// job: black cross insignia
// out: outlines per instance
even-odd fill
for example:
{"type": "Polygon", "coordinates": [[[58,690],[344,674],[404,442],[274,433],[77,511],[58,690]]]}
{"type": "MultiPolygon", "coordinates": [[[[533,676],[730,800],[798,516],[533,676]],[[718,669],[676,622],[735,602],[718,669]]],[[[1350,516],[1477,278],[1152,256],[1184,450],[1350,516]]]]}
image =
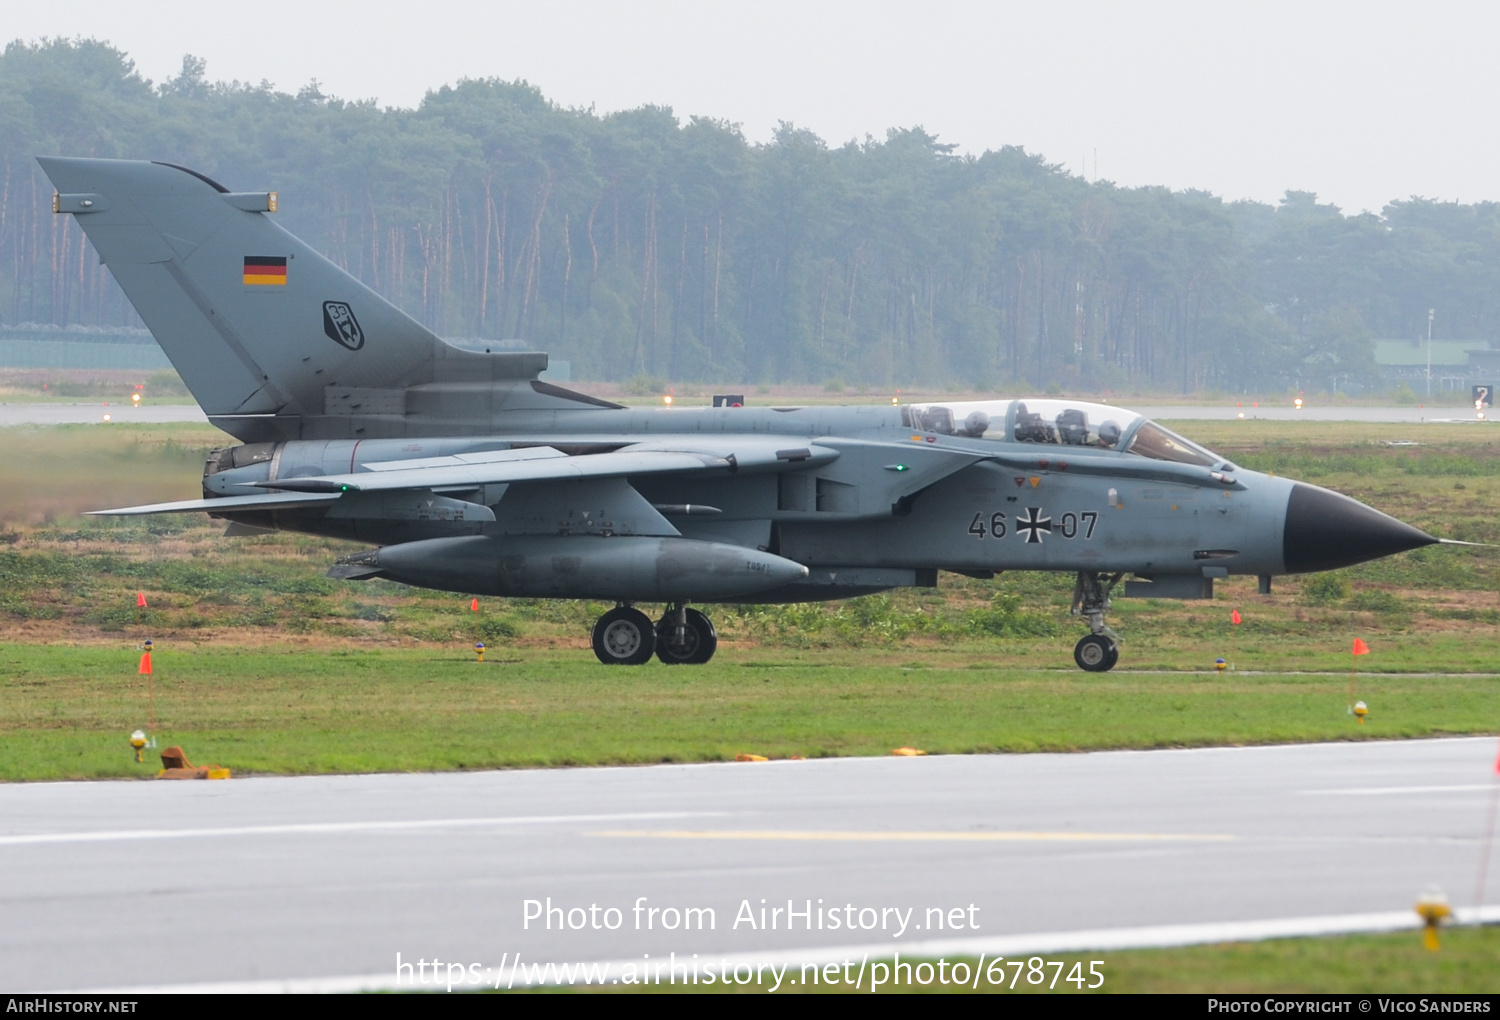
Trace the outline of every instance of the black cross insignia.
{"type": "Polygon", "coordinates": [[[1043,540],[1040,531],[1050,533],[1052,529],[1052,522],[1050,517],[1039,517],[1040,509],[1028,506],[1026,519],[1017,519],[1015,527],[1018,532],[1025,531],[1026,535],[1025,541],[1029,544],[1041,544],[1043,540]]]}

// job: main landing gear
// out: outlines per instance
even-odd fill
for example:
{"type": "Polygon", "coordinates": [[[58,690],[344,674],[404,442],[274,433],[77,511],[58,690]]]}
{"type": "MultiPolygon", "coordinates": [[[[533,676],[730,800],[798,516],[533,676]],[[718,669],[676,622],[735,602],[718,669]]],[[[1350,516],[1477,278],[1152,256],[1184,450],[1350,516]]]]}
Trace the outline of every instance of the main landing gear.
{"type": "Polygon", "coordinates": [[[1077,643],[1074,654],[1075,661],[1082,670],[1093,672],[1105,672],[1114,667],[1119,658],[1118,637],[1105,623],[1105,615],[1110,607],[1109,593],[1122,577],[1122,573],[1104,575],[1097,572],[1079,571],[1075,585],[1071,613],[1076,616],[1081,615],[1087,618],[1091,632],[1077,643]]]}
{"type": "Polygon", "coordinates": [[[708,662],[716,651],[717,635],[711,621],[701,612],[678,603],[667,610],[662,619],[653,625],[644,613],[628,605],[621,605],[601,616],[593,628],[592,643],[596,655],[602,663],[612,665],[642,665],[654,655],[666,664],[700,664],[708,662]]]}
{"type": "Polygon", "coordinates": [[[717,646],[716,632],[710,620],[702,613],[683,604],[678,604],[666,612],[656,626],[656,655],[664,664],[703,664],[713,657],[717,646]]]}

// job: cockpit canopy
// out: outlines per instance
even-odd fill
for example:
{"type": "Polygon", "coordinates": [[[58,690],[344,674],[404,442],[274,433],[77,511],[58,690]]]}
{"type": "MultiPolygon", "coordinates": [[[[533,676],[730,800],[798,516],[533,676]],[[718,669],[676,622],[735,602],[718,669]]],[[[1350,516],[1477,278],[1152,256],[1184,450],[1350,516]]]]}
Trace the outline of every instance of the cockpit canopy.
{"type": "Polygon", "coordinates": [[[1009,401],[972,401],[925,405],[908,405],[902,408],[902,423],[910,429],[946,435],[994,441],[1110,449],[1159,460],[1212,467],[1225,463],[1225,459],[1130,410],[1112,406],[1078,401],[1050,399],[1032,399],[1009,401]]]}

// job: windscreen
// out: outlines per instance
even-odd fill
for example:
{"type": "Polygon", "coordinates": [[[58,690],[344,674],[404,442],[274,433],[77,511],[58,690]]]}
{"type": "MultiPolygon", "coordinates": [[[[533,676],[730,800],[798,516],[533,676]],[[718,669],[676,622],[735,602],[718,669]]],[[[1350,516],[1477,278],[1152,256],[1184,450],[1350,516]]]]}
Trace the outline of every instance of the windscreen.
{"type": "Polygon", "coordinates": [[[1137,431],[1127,447],[1127,452],[1153,459],[1211,467],[1220,463],[1224,459],[1160,426],[1147,420],[1137,431]]]}

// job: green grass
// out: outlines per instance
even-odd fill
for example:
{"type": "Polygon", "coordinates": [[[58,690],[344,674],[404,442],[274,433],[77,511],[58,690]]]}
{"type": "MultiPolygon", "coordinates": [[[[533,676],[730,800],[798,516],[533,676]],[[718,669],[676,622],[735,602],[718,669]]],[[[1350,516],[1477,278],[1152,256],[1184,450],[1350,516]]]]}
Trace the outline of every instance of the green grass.
{"type": "MultiPolygon", "coordinates": [[[[974,648],[893,652],[763,650],[722,656],[704,667],[601,668],[587,653],[491,647],[483,665],[456,649],[272,650],[167,644],[156,649],[153,682],[160,745],[181,744],[195,762],[223,764],[242,773],[312,773],[719,761],[747,751],[772,757],[883,755],[904,744],[943,754],[1169,747],[1425,736],[1492,731],[1500,714],[1500,681],[1492,676],[1361,676],[1357,693],[1372,709],[1362,727],[1346,714],[1346,676],[1339,674],[1112,673],[1104,676],[995,663],[974,648]]],[[[139,654],[131,646],[0,645],[0,778],[11,780],[112,777],[154,774],[155,764],[134,765],[125,736],[148,721],[147,680],[134,672],[139,654]]]]}
{"type": "Polygon", "coordinates": [[[1500,993],[1500,926],[1452,928],[1442,932],[1440,951],[1426,951],[1419,931],[1199,946],[1176,949],[1115,952],[1107,955],[1105,990],[1119,992],[1211,993],[1500,993]]]}
{"type": "MultiPolygon", "coordinates": [[[[1500,926],[1444,929],[1439,951],[1425,950],[1420,931],[1271,940],[1164,949],[1045,954],[1039,984],[1028,983],[1030,956],[1021,968],[985,959],[976,990],[999,995],[1033,994],[1048,995],[1146,993],[1199,994],[1493,994],[1500,991],[1500,926]],[[1103,986],[1091,990],[1090,964],[1098,960],[1103,986]]],[[[965,988],[936,979],[936,967],[920,972],[930,983],[917,982],[917,964],[939,961],[902,958],[901,965],[912,964],[911,981],[883,985],[880,992],[961,993],[976,991],[973,980],[979,960],[971,957],[948,959],[942,973],[949,974],[954,963],[965,967],[971,983],[965,988]]],[[[547,988],[545,992],[725,992],[765,994],[773,980],[768,974],[763,984],[722,986],[651,985],[547,988]]],[[[812,983],[802,984],[798,968],[787,969],[778,994],[854,992],[852,976],[847,984],[812,983]]],[[[869,962],[859,991],[869,994],[872,968],[869,962]]]]}

